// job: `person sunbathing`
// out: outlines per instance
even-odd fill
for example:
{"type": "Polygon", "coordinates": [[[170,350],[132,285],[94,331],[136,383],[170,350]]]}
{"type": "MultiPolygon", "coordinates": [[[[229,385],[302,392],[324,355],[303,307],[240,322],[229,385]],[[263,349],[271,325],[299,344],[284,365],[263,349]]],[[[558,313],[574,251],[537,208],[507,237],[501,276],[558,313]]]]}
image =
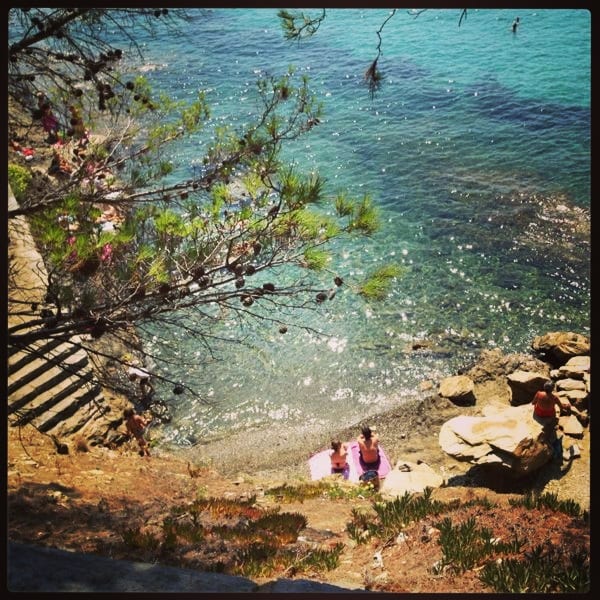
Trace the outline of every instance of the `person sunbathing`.
{"type": "Polygon", "coordinates": [[[381,462],[381,458],[379,454],[379,439],[377,433],[373,432],[370,427],[365,426],[361,429],[361,433],[358,437],[357,440],[359,447],[359,460],[364,471],[371,470],[377,470],[379,467],[381,462]]]}
{"type": "Polygon", "coordinates": [[[348,452],[346,444],[343,444],[340,440],[335,440],[331,442],[331,454],[330,454],[332,473],[343,473],[348,466],[347,460],[347,456],[348,452]]]}

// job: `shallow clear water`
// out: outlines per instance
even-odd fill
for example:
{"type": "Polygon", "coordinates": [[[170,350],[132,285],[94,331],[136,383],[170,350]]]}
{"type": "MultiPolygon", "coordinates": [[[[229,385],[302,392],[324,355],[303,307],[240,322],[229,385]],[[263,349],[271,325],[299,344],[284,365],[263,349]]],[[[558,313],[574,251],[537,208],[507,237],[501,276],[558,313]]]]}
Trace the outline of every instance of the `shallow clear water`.
{"type": "MultiPolygon", "coordinates": [[[[193,19],[179,34],[153,41],[141,39],[153,84],[179,97],[193,97],[198,89],[205,89],[214,113],[205,131],[172,153],[178,174],[188,177],[217,124],[242,125],[256,109],[253,83],[259,73],[282,74],[291,63],[311,77],[311,87],[325,104],[323,124],[286,149],[286,157],[305,169],[319,169],[332,193],[344,188],[357,195],[370,193],[380,208],[384,226],[371,240],[354,241],[342,248],[337,273],[349,283],[384,261],[396,260],[405,268],[386,302],[369,305],[346,289],[317,311],[291,316],[297,323],[325,332],[323,337],[293,327],[283,336],[274,325],[259,322],[240,331],[248,345],[215,343],[218,361],[196,340],[163,329],[146,333],[146,345],[153,354],[176,361],[168,365],[156,364],[157,371],[195,386],[211,406],[156,386],[173,408],[174,420],[166,429],[167,437],[182,445],[276,421],[320,428],[340,427],[420,395],[419,383],[453,374],[485,348],[498,347],[507,352],[527,351],[534,336],[553,330],[590,331],[590,246],[571,240],[575,209],[590,209],[591,15],[585,10],[469,10],[467,20],[458,28],[459,10],[429,10],[415,17],[400,9],[384,29],[380,66],[387,78],[381,90],[371,99],[362,76],[376,54],[377,32],[388,10],[332,9],[315,37],[300,44],[285,42],[273,9],[222,9],[191,12],[193,19]],[[522,22],[515,36],[509,28],[516,15],[522,22]],[[411,346],[423,342],[428,346],[414,351],[411,346]]],[[[240,337],[239,325],[233,316],[213,332],[227,338],[240,337]]]]}

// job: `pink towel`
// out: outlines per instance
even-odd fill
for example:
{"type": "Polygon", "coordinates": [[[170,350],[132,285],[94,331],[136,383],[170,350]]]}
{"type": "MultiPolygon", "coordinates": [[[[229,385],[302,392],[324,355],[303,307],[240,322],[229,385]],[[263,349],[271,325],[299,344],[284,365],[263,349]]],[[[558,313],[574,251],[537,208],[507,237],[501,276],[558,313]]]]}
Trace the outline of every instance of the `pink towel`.
{"type": "MultiPolygon", "coordinates": [[[[315,454],[309,458],[308,462],[312,480],[317,480],[334,474],[331,464],[331,449],[326,449],[315,454]]],[[[345,480],[358,481],[355,469],[353,469],[352,460],[349,452],[347,459],[348,466],[341,474],[345,480]]],[[[347,443],[348,448],[351,443],[347,443]]]]}
{"type": "MultiPolygon", "coordinates": [[[[378,446],[380,458],[380,463],[378,469],[377,469],[380,479],[384,479],[391,469],[391,464],[381,444],[378,446]]],[[[353,442],[349,447],[349,452],[352,457],[352,461],[355,466],[355,469],[358,474],[358,479],[363,474],[365,470],[361,464],[360,459],[358,442],[353,442]]]]}
{"type": "MultiPolygon", "coordinates": [[[[311,456],[308,461],[312,481],[313,480],[318,480],[333,474],[330,457],[331,453],[331,449],[326,449],[311,456]]],[[[358,482],[364,470],[361,465],[359,459],[359,451],[358,442],[346,442],[348,449],[348,467],[342,474],[343,478],[349,481],[358,482]]],[[[379,451],[381,459],[378,471],[380,478],[384,478],[391,469],[390,462],[381,445],[379,445],[379,451]]]]}

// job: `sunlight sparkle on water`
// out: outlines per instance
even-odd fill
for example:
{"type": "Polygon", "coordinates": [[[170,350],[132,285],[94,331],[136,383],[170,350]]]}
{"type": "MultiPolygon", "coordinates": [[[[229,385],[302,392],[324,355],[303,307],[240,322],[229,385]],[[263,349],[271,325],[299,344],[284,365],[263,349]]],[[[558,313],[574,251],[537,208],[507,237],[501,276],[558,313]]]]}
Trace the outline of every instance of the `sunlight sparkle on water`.
{"type": "Polygon", "coordinates": [[[354,393],[351,388],[338,388],[331,397],[332,401],[340,400],[344,400],[353,397],[354,393]]]}
{"type": "Polygon", "coordinates": [[[348,341],[346,337],[341,339],[337,338],[332,338],[328,340],[327,345],[333,352],[340,353],[344,351],[348,341]]]}

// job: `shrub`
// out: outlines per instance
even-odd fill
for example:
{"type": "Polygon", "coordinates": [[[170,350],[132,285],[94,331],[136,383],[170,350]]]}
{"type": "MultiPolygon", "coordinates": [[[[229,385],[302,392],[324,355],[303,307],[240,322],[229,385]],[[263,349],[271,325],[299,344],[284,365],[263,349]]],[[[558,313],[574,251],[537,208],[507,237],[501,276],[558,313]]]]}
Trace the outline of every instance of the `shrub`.
{"type": "Polygon", "coordinates": [[[496,553],[509,552],[518,552],[523,544],[516,539],[511,542],[501,543],[494,539],[492,531],[485,528],[477,528],[474,516],[460,525],[454,526],[450,518],[446,517],[435,526],[440,530],[439,544],[442,548],[443,557],[439,567],[451,566],[456,572],[463,572],[479,565],[488,557],[496,553]]]}
{"type": "Polygon", "coordinates": [[[580,593],[590,592],[590,571],[589,558],[586,552],[582,550],[574,553],[567,557],[561,556],[559,548],[545,553],[540,545],[529,555],[525,561],[514,559],[500,560],[485,566],[480,574],[480,580],[496,592],[505,593],[580,593]]]}
{"type": "Polygon", "coordinates": [[[9,184],[15,197],[18,202],[21,202],[25,197],[27,189],[32,179],[31,173],[29,169],[13,163],[8,164],[8,178],[9,184]]]}
{"type": "Polygon", "coordinates": [[[572,499],[563,500],[559,500],[557,495],[553,493],[545,493],[540,495],[529,492],[519,499],[510,499],[509,502],[512,506],[522,506],[529,510],[534,509],[545,508],[566,514],[573,517],[582,517],[587,518],[587,512],[582,510],[580,505],[572,499]]]}

